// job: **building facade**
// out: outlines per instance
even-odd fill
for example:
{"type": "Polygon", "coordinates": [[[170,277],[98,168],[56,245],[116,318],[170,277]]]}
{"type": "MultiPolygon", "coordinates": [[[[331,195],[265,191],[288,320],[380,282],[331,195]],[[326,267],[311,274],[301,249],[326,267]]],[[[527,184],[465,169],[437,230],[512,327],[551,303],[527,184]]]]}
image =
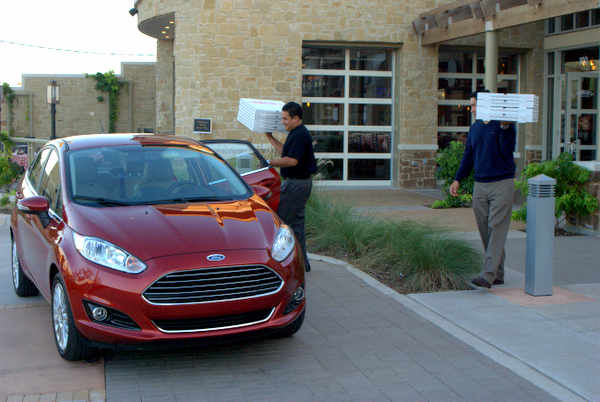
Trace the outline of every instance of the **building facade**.
{"type": "MultiPolygon", "coordinates": [[[[5,98],[2,104],[2,129],[8,131],[18,144],[28,146],[30,156],[51,137],[50,109],[47,100],[47,88],[50,81],[55,81],[59,87],[60,100],[56,107],[56,137],[108,132],[110,123],[108,95],[97,90],[95,81],[92,75],[40,75],[24,74],[21,87],[13,88],[15,97],[10,106],[5,98]]],[[[119,79],[124,84],[120,92],[118,106],[118,117],[115,122],[116,132],[154,132],[156,107],[155,102],[155,63],[122,63],[119,79]]]]}
{"type": "MultiPolygon", "coordinates": [[[[303,2],[256,0],[136,0],[140,31],[157,38],[156,97],[157,131],[201,138],[239,138],[266,145],[263,136],[251,132],[235,120],[240,97],[301,101],[305,111],[305,120],[316,142],[316,151],[322,167],[321,177],[325,184],[395,185],[408,188],[435,187],[435,156],[449,141],[465,139],[471,120],[468,104],[471,92],[484,88],[486,40],[484,30],[465,37],[450,36],[432,44],[424,44],[428,37],[421,35],[415,23],[436,13],[442,31],[452,32],[452,20],[459,21],[468,2],[463,1],[317,0],[303,2]],[[199,118],[212,119],[213,134],[193,134],[193,121],[199,118]]],[[[528,19],[525,23],[498,29],[497,91],[511,93],[534,93],[544,105],[538,124],[519,124],[516,159],[521,168],[526,162],[555,157],[562,149],[577,154],[580,159],[598,159],[598,129],[597,74],[598,46],[598,2],[577,0],[591,5],[585,11],[549,18],[528,19]],[[557,137],[557,127],[576,127],[573,122],[590,113],[593,136],[577,144],[578,135],[557,137]],[[569,74],[582,57],[588,57],[587,74],[559,78],[549,63],[569,74]],[[558,101],[576,86],[585,95],[573,111],[558,101]],[[589,49],[579,55],[577,48],[589,49]]],[[[519,10],[535,15],[541,2],[494,0],[499,22],[503,14],[519,10]]],[[[555,9],[551,15],[561,12],[564,7],[547,4],[555,9]]],[[[471,6],[471,19],[476,10],[471,6]]]]}

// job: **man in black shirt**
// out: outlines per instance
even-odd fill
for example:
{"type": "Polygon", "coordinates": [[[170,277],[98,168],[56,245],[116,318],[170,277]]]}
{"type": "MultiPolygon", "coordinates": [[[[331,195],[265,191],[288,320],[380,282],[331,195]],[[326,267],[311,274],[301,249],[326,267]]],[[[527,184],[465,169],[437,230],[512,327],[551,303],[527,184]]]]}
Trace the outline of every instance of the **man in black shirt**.
{"type": "Polygon", "coordinates": [[[282,220],[291,227],[301,245],[304,256],[306,271],[310,271],[310,265],[307,257],[304,224],[305,209],[306,203],[310,195],[312,187],[311,175],[315,173],[317,169],[312,143],[312,139],[302,120],[303,112],[302,108],[298,103],[290,102],[282,107],[282,122],[285,128],[289,132],[284,144],[273,137],[272,133],[266,133],[266,137],[281,157],[270,161],[270,166],[279,167],[284,181],[281,187],[280,203],[277,211],[282,220]]]}

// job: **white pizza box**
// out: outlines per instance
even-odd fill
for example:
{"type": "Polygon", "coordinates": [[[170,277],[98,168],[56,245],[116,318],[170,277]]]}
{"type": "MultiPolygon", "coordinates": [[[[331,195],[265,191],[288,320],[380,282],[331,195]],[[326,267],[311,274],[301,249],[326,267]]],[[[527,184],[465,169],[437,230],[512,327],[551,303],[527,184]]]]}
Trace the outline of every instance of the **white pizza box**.
{"type": "Polygon", "coordinates": [[[252,131],[257,132],[284,132],[285,129],[281,122],[281,111],[284,103],[280,101],[272,100],[241,98],[239,104],[238,115],[237,120],[252,131]]]}
{"type": "Polygon", "coordinates": [[[477,100],[476,118],[487,121],[491,120],[512,121],[520,123],[534,123],[538,121],[539,109],[539,100],[537,96],[532,94],[512,94],[490,93],[478,93],[477,100]]]}

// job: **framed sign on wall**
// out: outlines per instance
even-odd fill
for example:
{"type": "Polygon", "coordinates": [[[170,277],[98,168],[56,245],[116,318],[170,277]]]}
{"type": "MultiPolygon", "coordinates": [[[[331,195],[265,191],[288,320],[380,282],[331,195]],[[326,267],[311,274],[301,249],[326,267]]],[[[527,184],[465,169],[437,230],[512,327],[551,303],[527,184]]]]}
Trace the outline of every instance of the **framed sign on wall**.
{"type": "Polygon", "coordinates": [[[195,118],[194,120],[193,129],[193,133],[196,134],[212,134],[212,119],[208,118],[195,118]]]}

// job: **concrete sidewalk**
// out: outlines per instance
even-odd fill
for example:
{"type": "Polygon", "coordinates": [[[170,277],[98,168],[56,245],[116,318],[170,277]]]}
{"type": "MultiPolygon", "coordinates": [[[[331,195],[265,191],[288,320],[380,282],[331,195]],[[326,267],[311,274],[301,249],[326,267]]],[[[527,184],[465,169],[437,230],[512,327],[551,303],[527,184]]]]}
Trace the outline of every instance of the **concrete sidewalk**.
{"type": "MultiPolygon", "coordinates": [[[[395,298],[406,306],[499,363],[509,368],[559,399],[600,401],[600,383],[597,379],[600,367],[600,238],[589,236],[556,237],[554,243],[553,276],[553,296],[541,297],[528,296],[524,291],[526,255],[526,235],[523,231],[525,224],[513,222],[508,236],[505,284],[488,290],[415,294],[395,298]]],[[[345,200],[355,200],[352,205],[359,211],[368,211],[372,216],[396,219],[414,219],[443,225],[457,232],[456,235],[471,242],[475,248],[482,249],[471,208],[422,212],[421,206],[431,202],[429,198],[436,195],[397,189],[375,197],[361,194],[353,190],[335,190],[330,194],[345,200]],[[399,199],[396,210],[392,210],[392,198],[399,199]],[[409,213],[410,203],[417,201],[409,213]],[[436,220],[435,213],[443,217],[436,220]]]]}

